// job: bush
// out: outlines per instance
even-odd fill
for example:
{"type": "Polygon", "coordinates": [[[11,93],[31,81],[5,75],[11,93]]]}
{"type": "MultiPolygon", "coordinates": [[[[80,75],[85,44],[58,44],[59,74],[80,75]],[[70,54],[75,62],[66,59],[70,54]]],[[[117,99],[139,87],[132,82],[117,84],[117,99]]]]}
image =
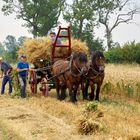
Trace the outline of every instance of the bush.
{"type": "Polygon", "coordinates": [[[122,58],[123,60],[122,56],[121,52],[122,54],[121,49],[122,48],[112,48],[112,49],[105,53],[105,59],[107,63],[122,63],[122,58]]]}
{"type": "Polygon", "coordinates": [[[136,63],[140,64],[140,43],[130,42],[132,43],[128,43],[124,44],[124,47],[123,45],[121,49],[120,47],[110,49],[109,51],[105,53],[106,62],[109,63],[136,63]]]}

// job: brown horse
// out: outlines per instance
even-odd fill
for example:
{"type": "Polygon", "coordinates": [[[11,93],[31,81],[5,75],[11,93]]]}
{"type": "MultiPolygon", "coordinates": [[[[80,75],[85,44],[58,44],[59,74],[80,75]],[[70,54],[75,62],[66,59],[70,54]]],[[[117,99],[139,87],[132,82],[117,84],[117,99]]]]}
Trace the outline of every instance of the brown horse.
{"type": "Polygon", "coordinates": [[[67,87],[69,91],[70,101],[74,103],[75,102],[77,101],[76,96],[77,90],[81,81],[82,76],[81,76],[86,70],[87,56],[85,54],[81,53],[75,53],[71,55],[70,61],[60,60],[56,61],[53,65],[52,67],[52,71],[54,76],[56,75],[56,77],[54,79],[55,84],[57,93],[57,98],[60,100],[64,100],[66,96],[66,89],[67,87]]]}
{"type": "Polygon", "coordinates": [[[93,100],[94,98],[95,83],[97,85],[96,92],[95,100],[98,100],[99,102],[99,98],[100,88],[103,82],[104,76],[104,67],[105,69],[104,57],[103,53],[99,51],[94,51],[92,54],[90,59],[88,63],[88,72],[86,76],[84,76],[85,85],[84,86],[82,89],[83,97],[83,99],[88,99],[89,96],[89,100],[93,100]],[[91,88],[91,93],[88,94],[88,89],[89,85],[91,88]]]}

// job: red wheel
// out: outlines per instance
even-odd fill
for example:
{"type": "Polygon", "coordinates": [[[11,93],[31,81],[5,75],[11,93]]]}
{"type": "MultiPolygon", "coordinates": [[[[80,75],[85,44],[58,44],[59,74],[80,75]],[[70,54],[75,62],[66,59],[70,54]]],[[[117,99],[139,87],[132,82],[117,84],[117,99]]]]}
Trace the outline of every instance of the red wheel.
{"type": "Polygon", "coordinates": [[[30,86],[31,94],[34,95],[37,93],[37,85],[36,72],[33,70],[31,70],[30,73],[30,78],[29,82],[30,86]]]}
{"type": "Polygon", "coordinates": [[[47,79],[46,78],[42,78],[40,84],[41,82],[40,92],[41,90],[41,95],[43,96],[47,96],[48,94],[49,87],[48,87],[47,83],[47,79]]]}

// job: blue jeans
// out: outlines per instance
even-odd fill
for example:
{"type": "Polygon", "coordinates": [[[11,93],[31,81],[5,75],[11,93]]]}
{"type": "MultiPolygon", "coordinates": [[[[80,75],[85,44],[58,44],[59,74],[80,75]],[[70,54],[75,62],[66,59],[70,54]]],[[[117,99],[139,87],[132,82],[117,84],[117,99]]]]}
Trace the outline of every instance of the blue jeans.
{"type": "Polygon", "coordinates": [[[9,83],[9,94],[12,93],[12,82],[10,77],[8,76],[4,76],[2,82],[1,94],[4,94],[5,89],[5,85],[6,85],[8,81],[9,83]]]}

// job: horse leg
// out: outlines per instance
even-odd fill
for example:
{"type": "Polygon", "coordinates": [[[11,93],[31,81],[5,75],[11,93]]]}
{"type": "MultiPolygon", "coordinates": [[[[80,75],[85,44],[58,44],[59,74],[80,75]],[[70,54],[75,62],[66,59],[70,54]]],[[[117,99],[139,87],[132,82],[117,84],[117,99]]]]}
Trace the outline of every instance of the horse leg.
{"type": "MultiPolygon", "coordinates": [[[[75,88],[73,84],[70,92],[70,101],[73,103],[75,103],[76,99],[75,101],[76,98],[75,95],[76,97],[75,88]]],[[[77,92],[77,91],[76,90],[76,92],[77,92]]]]}
{"type": "Polygon", "coordinates": [[[89,95],[89,99],[92,101],[94,98],[94,93],[95,87],[93,83],[91,86],[91,93],[89,95]]]}
{"type": "Polygon", "coordinates": [[[55,80],[55,83],[57,95],[57,99],[60,100],[61,99],[60,95],[59,91],[60,93],[60,89],[59,80],[55,80]]]}
{"type": "Polygon", "coordinates": [[[74,85],[74,96],[73,94],[75,102],[77,102],[77,97],[76,99],[77,92],[79,85],[74,85]]]}
{"type": "Polygon", "coordinates": [[[99,96],[100,90],[100,86],[101,85],[97,84],[96,95],[95,100],[99,101],[99,96]]]}
{"type": "Polygon", "coordinates": [[[82,88],[83,100],[85,99],[86,101],[88,97],[88,90],[89,84],[89,80],[86,80],[85,86],[83,83],[82,88]]]}
{"type": "Polygon", "coordinates": [[[74,99],[74,95],[73,84],[71,84],[68,80],[67,82],[67,86],[69,90],[70,102],[74,103],[75,102],[74,99]]]}
{"type": "Polygon", "coordinates": [[[66,85],[64,84],[62,85],[61,86],[61,98],[63,101],[66,97],[66,85]]]}

